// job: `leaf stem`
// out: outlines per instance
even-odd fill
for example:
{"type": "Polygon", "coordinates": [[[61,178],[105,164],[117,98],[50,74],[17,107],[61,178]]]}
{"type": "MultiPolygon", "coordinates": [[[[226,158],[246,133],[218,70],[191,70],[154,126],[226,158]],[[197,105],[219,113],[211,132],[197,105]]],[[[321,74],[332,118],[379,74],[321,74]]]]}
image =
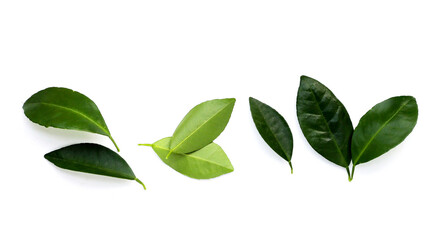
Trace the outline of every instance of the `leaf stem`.
{"type": "Polygon", "coordinates": [[[109,137],[113,143],[116,148],[119,153],[120,151],[120,150],[115,141],[111,135],[109,135],[109,137]]]}
{"type": "Polygon", "coordinates": [[[138,144],[138,146],[146,146],[153,147],[153,144],[138,144]]]}
{"type": "Polygon", "coordinates": [[[347,165],[346,169],[348,176],[348,180],[351,181],[350,170],[349,172],[349,168],[347,165]]]}
{"type": "Polygon", "coordinates": [[[349,178],[350,183],[353,179],[355,168],[356,165],[353,165],[352,167],[351,176],[349,178]]]}
{"type": "Polygon", "coordinates": [[[291,161],[292,160],[288,161],[289,165],[291,169],[291,174],[293,174],[293,167],[291,161]]]}
{"type": "Polygon", "coordinates": [[[143,186],[144,190],[146,190],[146,187],[142,181],[141,181],[137,178],[134,179],[143,186]]]}

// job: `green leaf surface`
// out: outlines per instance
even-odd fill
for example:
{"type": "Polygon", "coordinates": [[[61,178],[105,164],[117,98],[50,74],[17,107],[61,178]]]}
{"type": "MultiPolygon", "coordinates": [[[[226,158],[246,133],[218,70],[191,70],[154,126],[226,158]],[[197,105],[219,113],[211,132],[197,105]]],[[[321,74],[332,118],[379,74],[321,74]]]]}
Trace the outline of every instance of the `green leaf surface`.
{"type": "Polygon", "coordinates": [[[305,137],[314,150],[328,160],[347,169],[350,164],[351,158],[350,149],[351,139],[353,132],[353,126],[349,115],[345,107],[329,89],[318,81],[306,76],[301,76],[301,80],[296,103],[298,120],[302,131],[305,137]]]}
{"type": "Polygon", "coordinates": [[[291,168],[291,174],[293,171],[291,161],[293,150],[293,137],[290,129],[286,121],[276,110],[264,103],[254,98],[250,97],[249,100],[250,108],[253,120],[258,131],[266,143],[280,156],[288,162],[291,168]]]}
{"type": "Polygon", "coordinates": [[[135,176],[132,170],[123,158],[113,151],[101,145],[88,143],[77,144],[72,145],[47,153],[44,157],[58,167],[70,170],[101,175],[132,180],[136,180],[138,182],[146,189],[145,185],[135,176]]]}
{"type": "Polygon", "coordinates": [[[151,146],[156,153],[160,158],[164,162],[169,166],[180,173],[192,178],[199,179],[208,179],[217,177],[224,174],[232,172],[234,169],[230,161],[225,153],[220,146],[214,143],[209,144],[203,148],[192,153],[186,154],[180,154],[174,153],[167,159],[166,157],[170,151],[171,136],[158,141],[153,144],[141,144],[139,145],[151,146]]]}
{"type": "Polygon", "coordinates": [[[367,162],[385,153],[399,144],[411,133],[416,124],[418,116],[418,106],[415,98],[411,96],[398,96],[386,100],[376,105],[371,109],[360,119],[359,123],[354,132],[352,140],[353,167],[356,165],[367,162]]]}
{"type": "Polygon", "coordinates": [[[111,139],[118,151],[119,149],[111,135],[109,130],[96,104],[90,99],[81,93],[65,88],[50,87],[34,94],[24,103],[23,108],[25,115],[33,122],[46,127],[51,127],[84,131],[103,135],[107,136],[111,139]]]}
{"type": "Polygon", "coordinates": [[[178,153],[189,153],[197,150],[213,142],[221,133],[225,128],[231,116],[236,99],[232,98],[226,99],[217,99],[204,102],[191,109],[179,124],[174,133],[170,145],[170,152],[169,156],[171,152],[178,153]]]}

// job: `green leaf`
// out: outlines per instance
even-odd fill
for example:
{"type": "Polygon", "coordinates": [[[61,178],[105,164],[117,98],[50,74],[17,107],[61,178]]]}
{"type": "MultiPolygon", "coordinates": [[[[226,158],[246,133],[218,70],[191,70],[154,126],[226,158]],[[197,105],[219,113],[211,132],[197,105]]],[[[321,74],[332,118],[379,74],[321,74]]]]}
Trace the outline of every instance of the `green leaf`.
{"type": "Polygon", "coordinates": [[[293,151],[293,137],[290,129],[285,119],[274,109],[260,101],[254,98],[250,97],[249,100],[250,108],[253,120],[258,131],[266,143],[280,156],[288,162],[291,168],[291,173],[293,173],[293,168],[291,162],[292,155],[293,151]]]}
{"type": "Polygon", "coordinates": [[[230,118],[236,100],[232,97],[227,99],[219,99],[207,101],[200,104],[191,109],[178,126],[173,134],[170,146],[170,152],[167,157],[173,152],[176,153],[189,153],[197,150],[211,143],[219,136],[226,126],[230,118]]]}
{"type": "Polygon", "coordinates": [[[158,141],[153,144],[139,144],[146,146],[151,146],[163,162],[164,162],[169,166],[180,173],[192,178],[199,179],[208,179],[217,177],[224,174],[232,172],[234,169],[230,161],[225,153],[220,146],[214,143],[211,143],[197,151],[187,154],[181,154],[173,153],[167,160],[166,156],[170,153],[170,147],[171,136],[158,141]]]}
{"type": "Polygon", "coordinates": [[[386,100],[376,105],[365,114],[360,120],[358,125],[355,130],[353,135],[351,148],[353,156],[353,162],[352,179],[355,166],[369,161],[385,153],[399,144],[411,133],[416,124],[418,116],[418,106],[415,98],[411,96],[398,96],[386,100]]]}
{"type": "Polygon", "coordinates": [[[46,127],[51,127],[84,131],[104,135],[109,137],[119,152],[119,149],[111,135],[109,130],[98,108],[94,102],[84,95],[78,92],[65,88],[50,87],[34,94],[24,103],[23,108],[25,115],[33,122],[46,127]]]}
{"type": "Polygon", "coordinates": [[[349,167],[351,159],[350,148],[351,139],[353,132],[353,126],[349,114],[344,106],[328,88],[316,80],[306,76],[301,76],[300,86],[298,92],[296,105],[297,109],[297,115],[300,126],[305,137],[314,150],[328,160],[347,169],[349,175],[349,167]]]}
{"type": "Polygon", "coordinates": [[[135,176],[132,170],[123,158],[113,151],[101,145],[88,143],[82,143],[68,146],[48,153],[44,156],[45,158],[57,166],[61,168],[82,172],[95,174],[132,180],[136,180],[138,182],[146,189],[145,185],[135,176]]]}

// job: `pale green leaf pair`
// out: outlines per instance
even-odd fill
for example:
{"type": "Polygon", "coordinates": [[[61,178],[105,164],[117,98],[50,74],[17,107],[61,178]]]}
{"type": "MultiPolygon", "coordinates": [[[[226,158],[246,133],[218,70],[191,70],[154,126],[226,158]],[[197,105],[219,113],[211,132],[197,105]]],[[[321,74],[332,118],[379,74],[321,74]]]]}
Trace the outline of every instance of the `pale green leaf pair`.
{"type": "Polygon", "coordinates": [[[216,177],[233,171],[233,166],[224,151],[217,144],[212,142],[222,133],[228,123],[235,104],[235,98],[217,99],[204,102],[196,106],[190,110],[175,130],[173,136],[159,140],[153,144],[139,144],[146,146],[151,146],[157,154],[168,166],[181,173],[192,178],[201,179],[207,179],[216,177]]]}

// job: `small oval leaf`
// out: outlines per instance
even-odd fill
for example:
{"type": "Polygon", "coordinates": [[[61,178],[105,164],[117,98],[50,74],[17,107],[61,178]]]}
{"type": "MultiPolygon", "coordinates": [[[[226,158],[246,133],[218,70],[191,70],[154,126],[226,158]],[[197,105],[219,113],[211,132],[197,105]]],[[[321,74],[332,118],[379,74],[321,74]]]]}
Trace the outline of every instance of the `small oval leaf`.
{"type": "Polygon", "coordinates": [[[291,173],[293,172],[293,168],[291,162],[292,155],[293,151],[293,138],[292,133],[286,121],[276,110],[264,103],[254,98],[250,97],[249,99],[251,114],[256,127],[258,131],[266,143],[280,156],[288,162],[291,168],[291,173]]]}
{"type": "Polygon", "coordinates": [[[371,109],[360,119],[359,123],[354,132],[352,140],[352,146],[353,162],[354,166],[363,163],[367,162],[385,153],[399,144],[411,133],[416,124],[418,116],[418,106],[415,98],[411,96],[398,96],[386,100],[376,105],[371,109]]]}
{"type": "Polygon", "coordinates": [[[179,153],[187,153],[195,151],[209,144],[218,137],[225,128],[230,118],[236,100],[232,97],[227,99],[217,99],[204,102],[196,106],[188,112],[176,129],[172,137],[170,145],[170,152],[179,153]]]}
{"type": "Polygon", "coordinates": [[[171,136],[158,141],[153,144],[141,144],[144,145],[151,146],[156,153],[160,158],[164,162],[169,166],[180,173],[192,178],[199,179],[208,179],[217,177],[224,174],[232,172],[234,169],[230,161],[225,153],[220,146],[214,143],[211,143],[197,151],[187,154],[181,154],[173,153],[167,160],[166,156],[170,153],[170,148],[171,136]]]}
{"type": "Polygon", "coordinates": [[[96,104],[90,99],[81,93],[65,88],[50,87],[34,94],[24,103],[23,108],[25,115],[33,122],[46,127],[51,127],[84,131],[104,135],[109,137],[119,152],[119,149],[111,135],[109,130],[96,104]]]}
{"type": "Polygon", "coordinates": [[[351,139],[353,132],[353,126],[349,115],[345,107],[329,89],[318,81],[306,76],[301,76],[301,80],[296,102],[298,120],[302,131],[305,137],[314,150],[328,160],[347,169],[350,164],[351,159],[350,148],[351,139]]]}
{"type": "Polygon", "coordinates": [[[70,170],[107,176],[132,180],[136,180],[138,182],[146,189],[145,185],[135,176],[132,170],[124,159],[119,155],[113,151],[101,145],[88,143],[77,144],[72,145],[47,153],[44,157],[58,167],[70,170]]]}

